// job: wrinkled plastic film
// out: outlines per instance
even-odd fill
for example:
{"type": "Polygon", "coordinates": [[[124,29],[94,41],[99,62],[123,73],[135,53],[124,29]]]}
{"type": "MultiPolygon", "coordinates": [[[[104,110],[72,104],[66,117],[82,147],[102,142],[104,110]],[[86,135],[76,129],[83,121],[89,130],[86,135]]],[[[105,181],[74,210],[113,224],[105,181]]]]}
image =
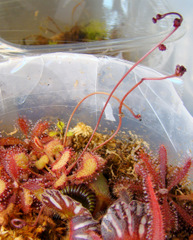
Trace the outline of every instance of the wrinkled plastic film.
{"type": "MultiPolygon", "coordinates": [[[[0,63],[0,101],[1,129],[12,131],[15,122],[19,115],[24,115],[35,121],[41,118],[55,119],[60,118],[67,121],[76,104],[83,98],[90,93],[101,91],[110,93],[113,88],[126,71],[131,67],[132,63],[107,57],[96,57],[88,55],[70,54],[54,53],[56,54],[48,54],[32,57],[23,57],[0,63]]],[[[128,134],[129,131],[133,131],[158,148],[160,144],[165,144],[169,148],[168,152],[172,152],[184,156],[188,156],[193,148],[193,143],[192,139],[193,133],[193,119],[185,108],[173,85],[172,80],[163,80],[161,81],[145,81],[126,98],[125,103],[137,114],[142,114],[142,121],[134,119],[130,112],[123,107],[124,116],[122,130],[128,134]]],[[[95,95],[85,100],[77,111],[73,119],[73,122],[82,121],[94,127],[98,119],[101,110],[108,96],[99,95],[95,95]]],[[[162,75],[146,67],[139,66],[126,77],[114,94],[120,98],[137,82],[143,77],[158,77],[162,75]]],[[[109,103],[101,122],[100,129],[106,128],[110,130],[115,130],[118,123],[118,103],[113,98],[109,103]]]]}

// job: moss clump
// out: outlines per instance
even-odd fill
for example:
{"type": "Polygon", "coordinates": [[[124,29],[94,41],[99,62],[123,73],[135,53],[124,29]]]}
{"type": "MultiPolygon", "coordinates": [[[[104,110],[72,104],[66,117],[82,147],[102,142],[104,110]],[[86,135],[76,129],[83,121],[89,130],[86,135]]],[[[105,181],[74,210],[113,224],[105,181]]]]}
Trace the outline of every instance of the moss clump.
{"type": "Polygon", "coordinates": [[[83,31],[85,32],[86,38],[89,41],[96,41],[103,40],[108,38],[108,35],[106,27],[104,23],[99,21],[94,20],[90,22],[87,26],[83,27],[83,31]]]}

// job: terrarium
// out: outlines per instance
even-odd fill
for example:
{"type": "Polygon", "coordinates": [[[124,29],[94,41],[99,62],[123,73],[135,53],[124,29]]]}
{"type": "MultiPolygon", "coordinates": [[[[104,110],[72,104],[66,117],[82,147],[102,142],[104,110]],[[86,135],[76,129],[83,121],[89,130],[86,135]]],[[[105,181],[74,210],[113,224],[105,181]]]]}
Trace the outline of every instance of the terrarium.
{"type": "Polygon", "coordinates": [[[165,76],[149,68],[139,65],[152,51],[158,48],[163,51],[167,48],[163,43],[173,33],[178,29],[182,22],[182,18],[178,13],[160,14],[153,18],[154,23],[170,15],[174,16],[173,30],[165,38],[136,63],[108,57],[98,57],[90,55],[67,53],[54,53],[32,56],[24,56],[13,58],[0,64],[0,84],[1,88],[0,111],[1,116],[0,127],[1,131],[0,142],[0,239],[60,239],[164,239],[191,239],[193,223],[192,216],[193,209],[191,184],[193,180],[187,175],[191,172],[192,160],[191,153],[193,145],[193,119],[184,107],[182,102],[176,91],[176,85],[181,83],[180,77],[187,71],[184,66],[177,65],[173,75],[165,76]]]}

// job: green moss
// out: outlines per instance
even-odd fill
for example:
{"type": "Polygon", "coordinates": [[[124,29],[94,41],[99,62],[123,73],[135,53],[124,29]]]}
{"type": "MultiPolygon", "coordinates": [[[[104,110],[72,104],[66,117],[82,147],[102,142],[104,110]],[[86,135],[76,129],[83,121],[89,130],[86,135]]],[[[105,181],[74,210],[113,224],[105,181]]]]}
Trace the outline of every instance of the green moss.
{"type": "Polygon", "coordinates": [[[94,20],[90,22],[87,26],[83,27],[83,30],[85,34],[87,39],[89,40],[87,41],[94,41],[103,40],[108,38],[108,34],[106,28],[105,23],[94,20]]]}

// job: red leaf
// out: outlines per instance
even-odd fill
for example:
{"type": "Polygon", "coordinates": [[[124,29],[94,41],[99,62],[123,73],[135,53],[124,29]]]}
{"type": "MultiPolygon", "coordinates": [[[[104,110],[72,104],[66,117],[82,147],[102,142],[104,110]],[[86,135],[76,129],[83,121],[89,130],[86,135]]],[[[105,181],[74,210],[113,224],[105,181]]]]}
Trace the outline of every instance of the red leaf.
{"type": "Polygon", "coordinates": [[[6,171],[13,180],[16,181],[18,180],[18,173],[19,175],[18,167],[16,163],[15,158],[14,159],[15,153],[10,151],[6,154],[4,161],[4,164],[6,171]]]}
{"type": "Polygon", "coordinates": [[[192,164],[192,162],[191,158],[188,158],[187,162],[184,165],[180,171],[178,171],[176,175],[175,175],[167,188],[168,190],[168,192],[182,180],[187,174],[192,164]]]}
{"type": "Polygon", "coordinates": [[[186,210],[182,208],[179,204],[176,204],[172,199],[171,201],[172,203],[175,207],[177,211],[184,220],[184,221],[190,225],[192,228],[193,226],[193,217],[189,214],[188,214],[186,210]]]}
{"type": "Polygon", "coordinates": [[[22,117],[18,118],[18,122],[17,120],[19,126],[21,130],[24,134],[25,135],[27,136],[29,131],[29,123],[26,118],[22,117]]]}
{"type": "Polygon", "coordinates": [[[0,138],[0,146],[9,146],[20,145],[26,148],[27,148],[27,144],[23,141],[17,138],[13,137],[8,137],[6,138],[0,138]]]}
{"type": "Polygon", "coordinates": [[[151,239],[155,239],[164,240],[165,238],[163,219],[160,207],[155,194],[152,183],[151,178],[149,174],[147,174],[147,175],[145,178],[145,184],[147,192],[148,197],[148,201],[150,213],[152,220],[150,223],[149,229],[150,231],[151,239]]]}
{"type": "Polygon", "coordinates": [[[159,152],[160,168],[160,174],[162,186],[162,188],[166,188],[166,181],[167,165],[167,153],[166,149],[164,145],[161,145],[160,148],[159,152]]]}
{"type": "Polygon", "coordinates": [[[35,179],[29,179],[28,181],[23,184],[22,185],[21,187],[29,190],[34,191],[41,189],[41,186],[40,181],[39,181],[35,179]]]}
{"type": "Polygon", "coordinates": [[[162,182],[160,181],[160,177],[159,175],[153,166],[153,165],[150,160],[150,158],[147,154],[143,153],[142,154],[141,152],[140,157],[143,161],[144,162],[146,167],[148,171],[152,176],[154,181],[161,187],[162,186],[162,182]]]}
{"type": "Polygon", "coordinates": [[[40,137],[43,132],[48,129],[49,125],[50,124],[46,121],[42,121],[44,122],[37,122],[33,130],[31,136],[32,134],[32,140],[36,135],[36,137],[40,137]]]}
{"type": "Polygon", "coordinates": [[[72,153],[71,149],[64,149],[66,150],[62,151],[61,156],[60,155],[59,159],[56,160],[52,166],[52,171],[56,171],[58,170],[65,169],[65,167],[70,159],[70,158],[72,154],[72,153]]]}
{"type": "Polygon", "coordinates": [[[163,204],[161,205],[162,211],[162,213],[164,217],[164,228],[166,232],[168,232],[172,230],[173,229],[177,229],[177,225],[178,225],[177,223],[176,212],[172,210],[169,204],[167,195],[164,195],[163,198],[163,204]]]}
{"type": "Polygon", "coordinates": [[[29,190],[27,189],[23,189],[23,191],[20,191],[19,194],[21,201],[21,207],[23,211],[25,214],[29,213],[31,205],[33,202],[33,197],[31,195],[29,190]]]}

